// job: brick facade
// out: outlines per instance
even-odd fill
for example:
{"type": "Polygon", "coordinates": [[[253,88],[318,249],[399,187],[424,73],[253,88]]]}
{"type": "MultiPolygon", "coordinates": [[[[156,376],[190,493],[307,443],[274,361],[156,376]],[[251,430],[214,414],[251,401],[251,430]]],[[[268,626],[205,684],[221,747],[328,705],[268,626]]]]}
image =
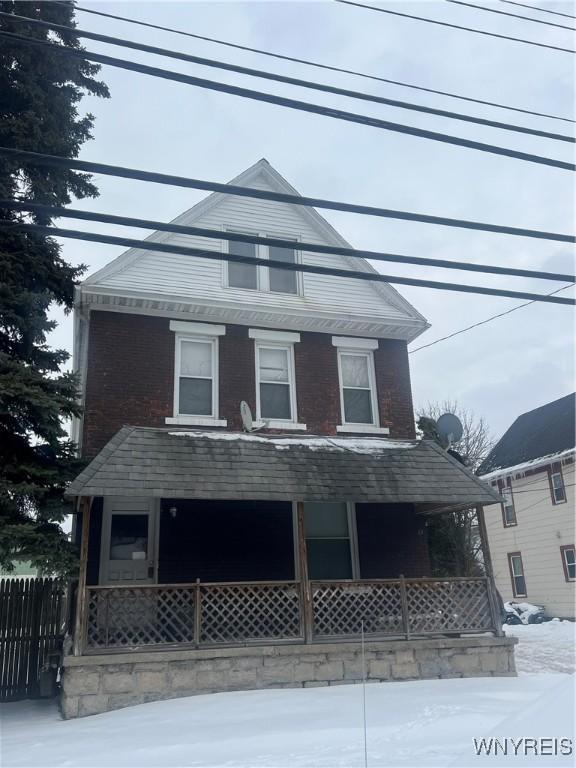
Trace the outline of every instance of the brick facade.
{"type": "MultiPolygon", "coordinates": [[[[123,425],[165,427],[165,418],[173,415],[174,363],[174,334],[169,327],[169,319],[124,313],[93,311],[90,316],[85,407],[82,450],[85,457],[93,457],[123,425]]],[[[332,345],[330,334],[302,332],[300,342],[295,345],[296,386],[299,421],[306,423],[309,433],[335,436],[340,419],[340,402],[336,347],[332,345]]],[[[414,422],[406,341],[383,339],[374,354],[377,390],[381,426],[390,428],[390,438],[414,438],[414,422]]],[[[219,418],[227,420],[229,430],[239,430],[241,426],[239,409],[241,400],[246,400],[255,413],[255,372],[254,345],[245,326],[227,325],[226,334],[219,339],[220,405],[219,418]]]]}

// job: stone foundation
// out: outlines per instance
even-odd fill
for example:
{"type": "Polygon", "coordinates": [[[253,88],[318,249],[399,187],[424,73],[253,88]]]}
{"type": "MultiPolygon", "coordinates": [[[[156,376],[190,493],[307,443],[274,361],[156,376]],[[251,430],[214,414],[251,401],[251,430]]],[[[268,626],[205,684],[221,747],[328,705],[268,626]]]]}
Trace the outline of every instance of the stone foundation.
{"type": "MultiPolygon", "coordinates": [[[[360,682],[362,678],[361,643],[344,643],[264,646],[220,649],[141,652],[64,658],[61,705],[64,718],[85,716],[152,701],[207,693],[253,689],[320,686],[360,682]]],[[[482,676],[516,676],[513,650],[515,638],[481,636],[403,641],[367,642],[365,648],[366,676],[371,682],[482,676]]]]}

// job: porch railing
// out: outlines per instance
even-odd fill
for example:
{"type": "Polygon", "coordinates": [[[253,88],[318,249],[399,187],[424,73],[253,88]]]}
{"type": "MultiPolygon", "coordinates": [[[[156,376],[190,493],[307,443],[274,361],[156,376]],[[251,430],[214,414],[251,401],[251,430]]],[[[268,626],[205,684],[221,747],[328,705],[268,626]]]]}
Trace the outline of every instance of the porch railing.
{"type": "Polygon", "coordinates": [[[86,587],[86,618],[82,645],[86,652],[95,652],[174,647],[209,647],[272,643],[355,639],[360,636],[362,624],[366,636],[403,638],[451,633],[474,633],[496,630],[497,618],[488,578],[416,579],[301,583],[293,582],[212,583],[95,587],[86,587]]]}

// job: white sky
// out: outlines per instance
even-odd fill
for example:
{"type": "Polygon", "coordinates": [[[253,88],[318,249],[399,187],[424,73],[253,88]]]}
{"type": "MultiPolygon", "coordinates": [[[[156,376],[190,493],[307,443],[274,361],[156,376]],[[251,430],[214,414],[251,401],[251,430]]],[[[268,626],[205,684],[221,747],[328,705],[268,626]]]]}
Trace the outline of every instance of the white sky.
{"type": "MultiPolygon", "coordinates": [[[[570,172],[281,108],[103,66],[101,76],[112,92],[109,101],[85,98],[80,107],[95,114],[94,140],[83,147],[82,159],[226,182],[263,156],[304,195],[565,233],[574,232],[574,185],[570,172]]],[[[235,42],[438,89],[568,117],[574,117],[574,57],[569,54],[472,34],[329,2],[111,2],[80,5],[235,42]]],[[[538,304],[410,356],[415,405],[450,398],[486,417],[494,433],[499,436],[519,414],[566,394],[574,388],[574,312],[567,306],[538,304]]],[[[423,256],[571,273],[574,252],[565,244],[325,211],[319,211],[356,247],[423,256]]],[[[399,99],[568,134],[572,125],[472,104],[234,50],[78,12],[78,27],[222,60],[399,99]]],[[[200,76],[565,160],[575,159],[572,145],[272,83],[87,41],[85,48],[200,76]]],[[[101,198],[74,203],[77,207],[151,219],[170,220],[205,196],[201,192],[96,176],[101,198]]],[[[413,348],[519,304],[518,300],[400,287],[400,291],[431,322],[432,328],[412,344],[413,348]]],[[[564,30],[473,10],[437,0],[387,3],[385,7],[565,47],[574,47],[574,36],[564,30]]],[[[542,292],[554,291],[558,283],[378,263],[374,264],[381,272],[542,292]]],[[[64,241],[64,255],[70,262],[87,264],[92,273],[123,250],[112,246],[64,241]]],[[[60,323],[50,343],[72,350],[72,318],[56,311],[60,323]]],[[[59,225],[111,232],[113,228],[62,220],[59,225]]],[[[572,3],[540,1],[549,8],[575,14],[572,3]]],[[[533,12],[533,17],[565,24],[569,20],[533,12]]],[[[490,7],[521,13],[525,10],[495,2],[490,7]]],[[[121,228],[121,234],[140,238],[149,233],[121,228]]]]}

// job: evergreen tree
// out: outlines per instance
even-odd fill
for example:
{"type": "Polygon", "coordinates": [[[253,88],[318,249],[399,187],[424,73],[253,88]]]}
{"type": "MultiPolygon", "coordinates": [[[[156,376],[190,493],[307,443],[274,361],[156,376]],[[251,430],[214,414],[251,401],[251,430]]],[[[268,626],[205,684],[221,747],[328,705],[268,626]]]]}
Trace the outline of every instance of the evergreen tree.
{"type": "MultiPolygon", "coordinates": [[[[16,558],[30,561],[44,572],[71,573],[75,569],[76,553],[59,525],[71,509],[62,496],[65,487],[78,471],[80,466],[64,427],[66,419],[79,414],[76,378],[61,368],[68,358],[66,351],[50,349],[46,337],[56,324],[47,317],[50,306],[55,304],[72,309],[75,283],[83,270],[66,263],[55,240],[9,227],[12,222],[29,221],[45,225],[51,220],[43,215],[28,216],[0,208],[0,567],[10,570],[16,558]]],[[[78,156],[82,144],[91,138],[93,115],[79,116],[78,105],[84,94],[108,97],[106,85],[94,79],[100,68],[82,58],[65,55],[3,38],[0,47],[0,145],[72,158],[78,156]]],[[[75,198],[95,197],[99,193],[87,174],[36,165],[0,156],[0,198],[19,198],[62,207],[75,198]]],[[[0,1],[0,11],[74,27],[74,3],[0,1]]],[[[46,28],[0,16],[0,29],[82,51],[74,32],[49,32],[46,28]]]]}

